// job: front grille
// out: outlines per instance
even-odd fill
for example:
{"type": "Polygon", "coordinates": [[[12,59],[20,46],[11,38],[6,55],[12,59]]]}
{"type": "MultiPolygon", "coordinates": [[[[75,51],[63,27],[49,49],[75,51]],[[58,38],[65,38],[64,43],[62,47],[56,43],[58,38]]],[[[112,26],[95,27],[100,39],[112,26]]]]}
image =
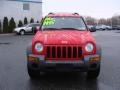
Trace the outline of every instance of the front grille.
{"type": "Polygon", "coordinates": [[[46,46],[46,58],[69,58],[67,59],[74,58],[81,58],[82,56],[82,48],[79,46],[46,46]]]}

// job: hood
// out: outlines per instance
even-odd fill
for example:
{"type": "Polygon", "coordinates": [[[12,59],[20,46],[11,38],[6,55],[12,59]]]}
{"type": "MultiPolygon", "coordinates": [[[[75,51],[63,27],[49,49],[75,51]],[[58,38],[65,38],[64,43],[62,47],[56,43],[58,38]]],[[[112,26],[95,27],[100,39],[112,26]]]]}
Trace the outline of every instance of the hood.
{"type": "Polygon", "coordinates": [[[19,29],[23,29],[27,27],[18,27],[19,29]]]}
{"type": "Polygon", "coordinates": [[[42,32],[38,31],[35,36],[33,41],[39,41],[43,43],[43,44],[50,45],[60,45],[58,44],[63,45],[61,44],[66,45],[72,45],[77,44],[77,45],[86,43],[88,41],[89,42],[90,41],[95,42],[95,41],[90,32],[88,31],[83,31],[69,30],[61,30],[57,31],[59,30],[55,30],[53,31],[44,31],[42,32]]]}
{"type": "Polygon", "coordinates": [[[21,29],[25,29],[27,27],[19,27],[15,28],[15,30],[21,29]]]}

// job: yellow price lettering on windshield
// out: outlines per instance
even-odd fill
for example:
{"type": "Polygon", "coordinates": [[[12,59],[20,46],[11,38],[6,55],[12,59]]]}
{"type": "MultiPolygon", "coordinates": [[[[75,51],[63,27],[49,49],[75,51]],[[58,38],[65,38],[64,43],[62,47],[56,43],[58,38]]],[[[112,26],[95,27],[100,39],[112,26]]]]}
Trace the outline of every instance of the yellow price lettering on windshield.
{"type": "Polygon", "coordinates": [[[48,17],[47,19],[46,17],[43,23],[44,26],[54,25],[55,23],[55,19],[53,18],[48,17]]]}

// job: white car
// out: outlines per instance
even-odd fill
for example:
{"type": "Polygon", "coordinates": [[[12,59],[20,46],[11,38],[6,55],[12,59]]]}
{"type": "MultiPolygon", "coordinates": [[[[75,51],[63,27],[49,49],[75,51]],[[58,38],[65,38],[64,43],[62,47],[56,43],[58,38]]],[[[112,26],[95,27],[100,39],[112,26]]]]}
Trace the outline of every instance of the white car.
{"type": "Polygon", "coordinates": [[[32,24],[23,25],[25,26],[15,28],[14,31],[16,34],[20,35],[24,35],[26,33],[35,33],[36,31],[40,26],[40,24],[38,23],[30,23],[32,24]]]}
{"type": "Polygon", "coordinates": [[[96,28],[98,30],[111,30],[113,28],[111,26],[103,25],[97,25],[96,28]]]}

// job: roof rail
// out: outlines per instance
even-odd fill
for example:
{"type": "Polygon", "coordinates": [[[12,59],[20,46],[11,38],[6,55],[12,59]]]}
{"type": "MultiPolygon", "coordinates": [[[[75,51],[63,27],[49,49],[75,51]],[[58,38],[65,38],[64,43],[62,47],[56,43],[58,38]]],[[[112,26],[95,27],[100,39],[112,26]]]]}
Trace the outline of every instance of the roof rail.
{"type": "Polygon", "coordinates": [[[55,14],[51,12],[49,13],[48,14],[48,15],[52,14],[53,15],[55,14]]]}
{"type": "Polygon", "coordinates": [[[73,13],[73,15],[80,15],[77,13],[73,13]]]}

